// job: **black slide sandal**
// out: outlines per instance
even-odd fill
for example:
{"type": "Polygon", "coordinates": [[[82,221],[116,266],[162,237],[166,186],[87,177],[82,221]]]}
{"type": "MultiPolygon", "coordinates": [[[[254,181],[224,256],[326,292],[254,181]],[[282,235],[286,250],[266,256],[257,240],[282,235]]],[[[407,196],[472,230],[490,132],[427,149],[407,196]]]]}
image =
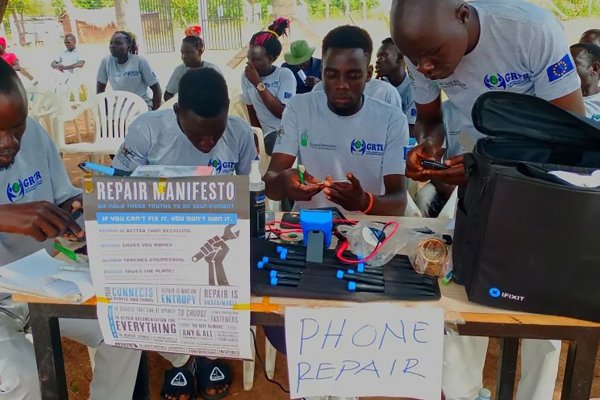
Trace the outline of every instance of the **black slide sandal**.
{"type": "Polygon", "coordinates": [[[196,400],[196,395],[194,377],[190,370],[183,368],[172,368],[172,369],[165,371],[164,380],[161,392],[161,399],[172,398],[179,400],[181,396],[188,396],[188,400],[196,400]]]}
{"type": "Polygon", "coordinates": [[[232,378],[230,367],[226,364],[217,360],[213,360],[203,357],[198,357],[196,360],[196,370],[195,372],[198,386],[199,394],[204,400],[219,400],[229,395],[232,378]],[[207,393],[207,390],[212,390],[216,392],[212,394],[207,393]],[[224,387],[226,388],[221,392],[217,392],[224,387]]]}

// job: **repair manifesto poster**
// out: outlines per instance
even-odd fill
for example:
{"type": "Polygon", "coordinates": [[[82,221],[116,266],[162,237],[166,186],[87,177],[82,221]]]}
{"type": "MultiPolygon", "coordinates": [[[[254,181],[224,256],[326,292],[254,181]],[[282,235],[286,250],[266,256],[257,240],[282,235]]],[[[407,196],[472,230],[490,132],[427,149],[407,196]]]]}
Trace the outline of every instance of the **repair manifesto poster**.
{"type": "Polygon", "coordinates": [[[95,177],[84,182],[85,223],[91,272],[98,301],[98,316],[106,344],[146,350],[227,358],[251,358],[250,335],[250,311],[236,310],[236,305],[248,304],[250,300],[249,184],[247,176],[208,176],[184,178],[129,178],[95,177]]]}

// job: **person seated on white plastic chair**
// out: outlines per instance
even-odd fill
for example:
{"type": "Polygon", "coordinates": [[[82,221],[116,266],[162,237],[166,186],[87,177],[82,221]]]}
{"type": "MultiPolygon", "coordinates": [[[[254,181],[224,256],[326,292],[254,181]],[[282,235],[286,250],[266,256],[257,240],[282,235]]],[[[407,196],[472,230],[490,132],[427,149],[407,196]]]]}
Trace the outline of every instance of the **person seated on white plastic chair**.
{"type": "MultiPolygon", "coordinates": [[[[0,59],[0,186],[7,189],[0,201],[0,265],[4,265],[43,249],[52,250],[52,239],[65,235],[79,239],[85,237],[82,228],[71,216],[72,212],[82,207],[81,192],[72,186],[58,151],[41,126],[27,115],[27,98],[23,87],[14,70],[0,59]]],[[[29,323],[29,312],[26,304],[12,302],[10,295],[0,293],[0,400],[41,400],[34,347],[26,337],[29,323]]],[[[91,347],[96,348],[94,374],[90,389],[90,400],[115,399],[131,399],[139,365],[140,351],[113,347],[104,344],[98,322],[93,320],[60,319],[61,333],[91,347]]]]}
{"type": "Polygon", "coordinates": [[[97,75],[96,94],[103,93],[106,89],[108,83],[110,83],[112,89],[125,91],[133,93],[143,98],[148,105],[149,109],[154,110],[159,109],[162,99],[162,91],[156,75],[145,58],[138,55],[138,48],[134,35],[129,32],[121,31],[116,31],[111,38],[109,48],[111,55],[103,58],[100,64],[97,75]],[[152,98],[148,94],[148,88],[152,93],[152,98]]]}
{"type": "Polygon", "coordinates": [[[169,80],[165,88],[164,101],[167,102],[178,93],[179,83],[185,72],[191,69],[210,68],[214,69],[222,74],[221,70],[214,64],[203,60],[202,56],[204,52],[204,43],[201,37],[197,36],[186,36],[182,41],[180,53],[183,63],[175,67],[169,80]]]}
{"type": "MultiPolygon", "coordinates": [[[[257,156],[252,130],[249,124],[238,116],[228,116],[229,100],[227,85],[222,75],[214,69],[208,68],[188,70],[180,80],[178,102],[170,109],[154,111],[140,115],[131,125],[125,140],[113,160],[113,167],[131,172],[138,166],[148,164],[174,166],[212,166],[217,174],[227,174],[250,175],[251,163],[257,156]]],[[[205,395],[221,397],[228,393],[231,378],[226,365],[214,360],[198,359],[196,363],[196,375],[199,390],[205,395]],[[206,371],[210,372],[216,367],[224,374],[223,383],[211,381],[209,387],[204,376],[206,371]]],[[[163,399],[191,399],[194,395],[194,386],[190,379],[186,379],[187,384],[185,392],[180,391],[181,387],[168,383],[181,374],[190,376],[183,366],[174,365],[174,369],[166,372],[163,399]]]]}
{"type": "Polygon", "coordinates": [[[252,130],[249,124],[240,117],[228,115],[229,101],[227,85],[222,75],[214,69],[208,68],[188,70],[180,80],[178,101],[172,108],[150,112],[140,115],[130,126],[124,143],[120,148],[113,160],[113,167],[132,172],[136,167],[147,164],[177,166],[212,166],[217,174],[228,174],[249,175],[252,162],[257,156],[252,130]]]}
{"type": "MultiPolygon", "coordinates": [[[[333,29],[325,37],[322,42],[324,91],[315,91],[292,98],[283,115],[282,129],[275,147],[268,170],[263,179],[266,184],[266,194],[270,199],[279,200],[287,197],[296,201],[295,208],[303,208],[341,206],[344,210],[377,215],[404,215],[407,199],[404,165],[401,155],[404,147],[408,145],[409,130],[407,121],[402,109],[364,95],[365,85],[373,69],[369,64],[373,49],[373,44],[368,32],[358,27],[346,25],[333,29]],[[302,177],[293,166],[296,159],[307,169],[302,177]]],[[[285,352],[284,333],[282,328],[263,327],[267,338],[281,352],[285,352]]],[[[397,96],[396,90],[385,82],[397,96]]]]}

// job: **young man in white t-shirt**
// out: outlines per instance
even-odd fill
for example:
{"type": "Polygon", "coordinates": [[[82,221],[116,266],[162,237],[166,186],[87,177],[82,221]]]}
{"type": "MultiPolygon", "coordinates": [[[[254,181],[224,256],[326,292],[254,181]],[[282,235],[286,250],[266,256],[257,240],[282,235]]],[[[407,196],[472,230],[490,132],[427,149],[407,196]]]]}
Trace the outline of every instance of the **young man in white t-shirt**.
{"type": "Polygon", "coordinates": [[[74,35],[70,33],[65,35],[64,40],[65,50],[60,53],[51,63],[51,67],[61,72],[68,72],[73,74],[77,68],[82,68],[85,64],[85,60],[80,55],[76,47],[76,39],[74,35]]]}
{"type": "Polygon", "coordinates": [[[367,32],[357,27],[343,26],[333,30],[324,38],[322,46],[324,91],[313,92],[299,96],[290,102],[284,113],[281,131],[265,178],[267,196],[275,200],[290,198],[296,201],[295,208],[339,206],[346,210],[382,215],[403,215],[406,204],[406,188],[403,160],[398,156],[408,144],[408,124],[401,109],[363,95],[367,77],[371,74],[369,63],[372,52],[372,42],[367,32]],[[306,168],[305,185],[300,181],[297,170],[292,167],[296,159],[306,168]],[[350,182],[338,182],[346,179],[350,182]]]}
{"type": "Polygon", "coordinates": [[[113,159],[114,168],[132,171],[138,166],[151,164],[156,165],[187,166],[213,166],[217,174],[231,174],[246,175],[250,173],[251,163],[257,156],[252,129],[247,122],[237,116],[228,116],[229,101],[227,85],[222,75],[214,69],[208,68],[188,70],[179,81],[179,101],[171,108],[142,114],[130,126],[125,141],[113,159]]]}
{"type": "MultiPolygon", "coordinates": [[[[444,161],[451,168],[441,171],[425,169],[420,164],[423,159],[441,159],[445,135],[441,105],[441,89],[465,117],[465,130],[477,138],[482,136],[472,126],[470,115],[474,102],[482,93],[497,90],[535,95],[570,111],[584,116],[584,107],[579,82],[563,31],[559,23],[550,12],[529,3],[517,0],[494,0],[466,2],[459,0],[394,0],[391,13],[391,29],[394,42],[404,55],[413,84],[413,93],[417,110],[417,118],[413,132],[419,143],[407,156],[407,176],[420,181],[426,181],[434,178],[449,184],[463,184],[466,179],[462,154],[444,161]]],[[[488,338],[447,338],[444,350],[445,354],[443,389],[447,399],[471,399],[476,397],[480,386],[488,338]]],[[[560,341],[522,340],[522,373],[517,392],[517,400],[546,400],[552,398],[560,352],[560,341]]]]}
{"type": "MultiPolygon", "coordinates": [[[[408,125],[402,109],[364,95],[365,85],[372,72],[370,61],[373,49],[372,41],[368,33],[359,27],[346,25],[334,29],[325,36],[322,42],[324,91],[315,91],[297,96],[288,104],[283,116],[282,127],[265,177],[267,197],[276,200],[288,198],[296,201],[295,208],[338,206],[345,210],[378,215],[403,215],[407,199],[403,160],[398,155],[408,143],[408,125]],[[294,165],[295,159],[307,169],[301,179],[294,165]]],[[[265,328],[266,335],[278,350],[285,352],[283,329],[265,328]]],[[[317,399],[338,399],[325,396],[317,399]]]]}
{"type": "MultiPolygon", "coordinates": [[[[481,94],[491,91],[508,91],[538,96],[575,113],[584,114],[583,102],[573,61],[568,49],[562,27],[549,11],[520,0],[495,0],[464,2],[457,0],[395,0],[391,20],[394,42],[405,56],[408,69],[413,81],[413,93],[417,108],[415,134],[420,144],[410,152],[407,161],[407,176],[423,181],[435,176],[457,183],[464,182],[465,176],[461,156],[446,162],[453,167],[442,171],[425,170],[420,164],[421,159],[439,157],[444,138],[441,109],[441,89],[469,120],[473,104],[481,94]]],[[[475,137],[483,136],[470,125],[467,129],[475,137]]]]}
{"type": "Polygon", "coordinates": [[[393,42],[391,38],[387,38],[383,40],[377,54],[377,60],[375,66],[375,70],[377,78],[388,82],[396,88],[401,98],[403,111],[407,118],[409,124],[409,128],[412,129],[416,120],[416,107],[413,99],[411,83],[406,72],[406,68],[403,56],[393,42]]]}
{"type": "MultiPolygon", "coordinates": [[[[0,198],[0,267],[42,249],[51,250],[54,238],[67,234],[82,238],[84,234],[81,227],[71,216],[72,212],[82,207],[81,192],[71,185],[59,153],[47,134],[39,124],[27,116],[27,95],[14,70],[0,59],[0,186],[3,192],[0,198]]],[[[33,344],[26,337],[29,321],[29,313],[26,304],[12,302],[10,295],[0,292],[0,400],[40,400],[41,396],[33,344]]],[[[139,351],[113,347],[104,344],[97,320],[80,320],[60,319],[61,333],[96,349],[94,374],[90,389],[90,400],[117,399],[131,399],[136,379],[140,355],[139,351]]]]}
{"type": "Polygon", "coordinates": [[[576,66],[577,72],[581,81],[581,88],[584,99],[584,103],[587,117],[600,122],[600,88],[598,87],[600,82],[600,47],[593,44],[580,44],[571,45],[570,50],[576,66]]]}
{"type": "MultiPolygon", "coordinates": [[[[391,105],[403,109],[403,100],[398,92],[390,83],[380,80],[371,78],[372,72],[372,68],[366,84],[363,94],[391,105]]],[[[324,91],[324,86],[322,81],[313,87],[313,91],[324,91]]]]}

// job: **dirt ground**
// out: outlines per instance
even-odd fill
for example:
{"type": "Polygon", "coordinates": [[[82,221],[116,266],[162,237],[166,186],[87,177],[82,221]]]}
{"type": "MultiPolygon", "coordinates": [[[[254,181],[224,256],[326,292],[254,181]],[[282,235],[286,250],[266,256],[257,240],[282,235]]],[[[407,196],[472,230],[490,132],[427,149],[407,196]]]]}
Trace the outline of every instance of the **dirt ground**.
{"type": "MultiPolygon", "coordinates": [[[[67,339],[63,339],[63,344],[70,400],[83,400],[88,398],[91,373],[87,349],[83,346],[67,339]]],[[[242,384],[242,362],[237,360],[229,362],[233,375],[233,382],[230,394],[227,398],[239,400],[289,400],[289,395],[285,393],[276,385],[267,381],[263,371],[256,361],[254,380],[254,388],[250,391],[244,391],[242,384]]],[[[151,388],[151,400],[159,400],[163,374],[165,370],[169,368],[169,363],[156,353],[150,353],[148,359],[151,388]]],[[[484,385],[494,391],[497,368],[498,354],[498,340],[491,339],[489,348],[484,373],[484,385]]],[[[274,379],[287,388],[287,367],[285,357],[278,353],[274,379]]],[[[561,363],[553,400],[559,400],[561,391],[562,379],[566,357],[567,344],[564,342],[561,357],[561,363]]],[[[592,397],[600,397],[600,354],[597,360],[592,397]]],[[[264,361],[264,337],[259,330],[258,341],[259,353],[264,361]]],[[[377,400],[390,399],[381,397],[371,397],[367,399],[377,400]]]]}

